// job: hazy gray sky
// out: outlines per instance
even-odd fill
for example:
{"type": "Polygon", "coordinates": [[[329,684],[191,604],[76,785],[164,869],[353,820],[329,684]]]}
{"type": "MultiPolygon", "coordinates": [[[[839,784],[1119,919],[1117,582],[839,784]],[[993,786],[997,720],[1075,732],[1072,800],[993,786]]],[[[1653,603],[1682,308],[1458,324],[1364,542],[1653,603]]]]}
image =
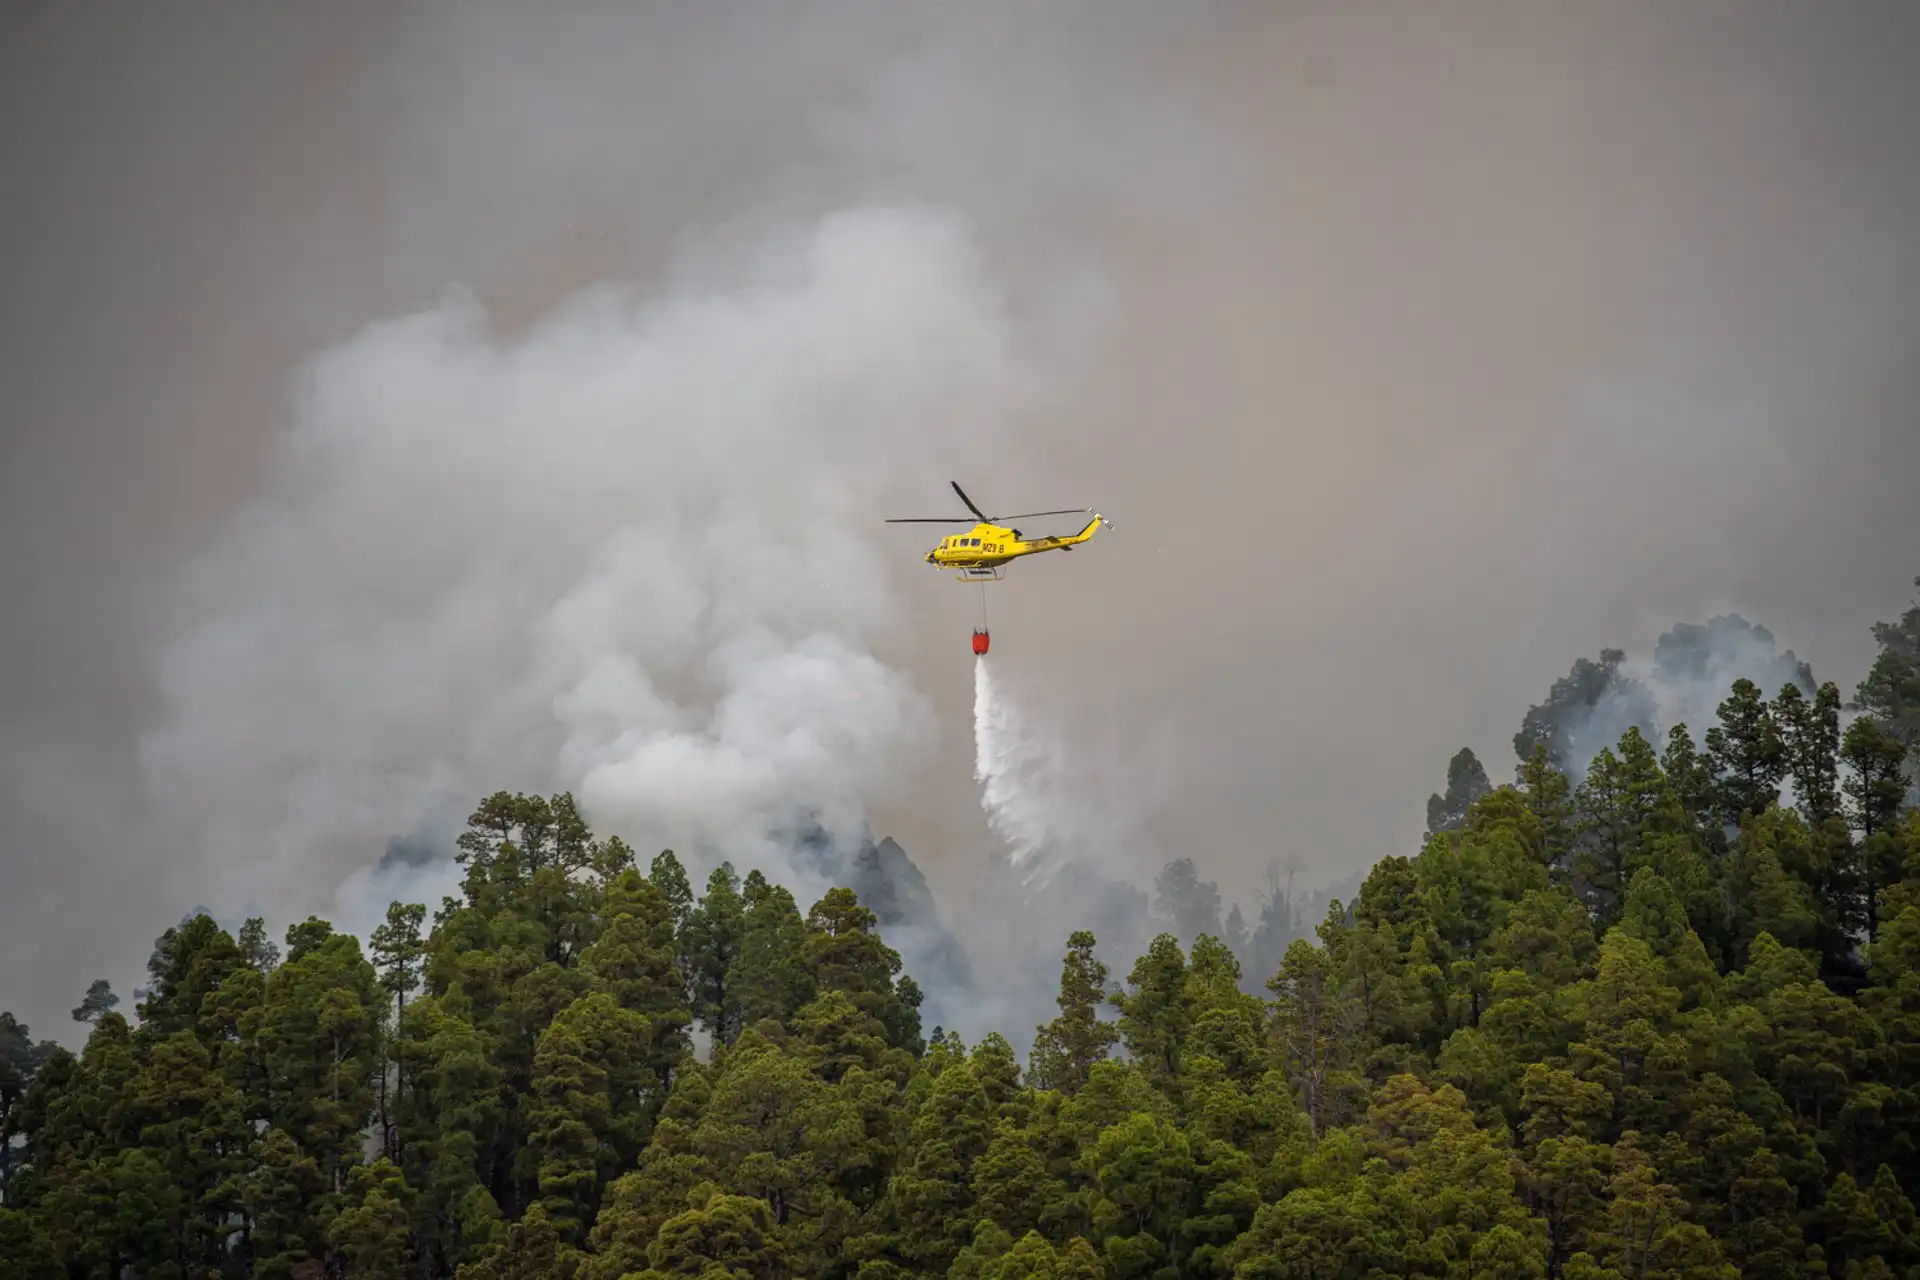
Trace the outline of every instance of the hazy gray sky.
{"type": "Polygon", "coordinates": [[[1115,864],[1138,873],[1181,853],[1239,894],[1280,854],[1326,875],[1414,845],[1450,753],[1467,743],[1503,778],[1519,718],[1575,657],[1737,608],[1850,690],[1920,567],[1920,157],[1920,12],[1908,4],[1298,5],[518,5],[459,3],[298,9],[13,7],[0,46],[0,237],[13,267],[1,299],[0,1000],[50,1034],[94,975],[130,981],[154,936],[231,871],[269,911],[322,910],[421,790],[539,786],[621,761],[614,658],[646,636],[688,652],[650,672],[656,691],[715,684],[728,696],[699,776],[756,796],[788,718],[830,714],[768,690],[873,695],[895,719],[848,720],[846,788],[955,896],[989,847],[970,772],[972,594],[920,566],[925,534],[867,522],[949,511],[952,477],[992,511],[1098,504],[1117,524],[1083,553],[1020,566],[992,597],[996,662],[1023,705],[1061,727],[1094,793],[1135,801],[1115,864]],[[737,656],[767,630],[832,638],[797,674],[695,662],[714,625],[737,656]],[[808,563],[758,578],[769,528],[805,541],[808,563]],[[614,315],[564,309],[582,289],[612,290],[614,315]]]}

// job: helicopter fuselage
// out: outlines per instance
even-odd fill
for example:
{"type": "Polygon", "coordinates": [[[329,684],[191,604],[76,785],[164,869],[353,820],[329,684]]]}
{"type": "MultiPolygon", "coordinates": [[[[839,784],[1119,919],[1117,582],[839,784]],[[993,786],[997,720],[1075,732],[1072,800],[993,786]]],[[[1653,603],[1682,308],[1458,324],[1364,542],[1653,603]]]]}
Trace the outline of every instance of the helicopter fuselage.
{"type": "Polygon", "coordinates": [[[999,577],[998,569],[1015,558],[1052,550],[1067,550],[1090,539],[1105,520],[1097,513],[1078,533],[1026,540],[1018,529],[984,522],[977,524],[967,532],[945,538],[925,555],[925,562],[944,569],[961,571],[965,579],[999,577]]]}

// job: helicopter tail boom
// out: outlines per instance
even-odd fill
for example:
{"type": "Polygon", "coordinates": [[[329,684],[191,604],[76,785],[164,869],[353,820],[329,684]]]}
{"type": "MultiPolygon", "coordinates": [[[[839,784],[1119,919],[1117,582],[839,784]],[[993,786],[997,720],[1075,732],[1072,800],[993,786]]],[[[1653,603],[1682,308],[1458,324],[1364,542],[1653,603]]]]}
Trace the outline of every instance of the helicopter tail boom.
{"type": "Polygon", "coordinates": [[[1036,540],[1029,545],[1038,550],[1060,549],[1069,550],[1073,547],[1090,540],[1101,526],[1111,527],[1111,522],[1107,520],[1098,512],[1094,512],[1091,520],[1077,533],[1050,537],[1036,540]]]}

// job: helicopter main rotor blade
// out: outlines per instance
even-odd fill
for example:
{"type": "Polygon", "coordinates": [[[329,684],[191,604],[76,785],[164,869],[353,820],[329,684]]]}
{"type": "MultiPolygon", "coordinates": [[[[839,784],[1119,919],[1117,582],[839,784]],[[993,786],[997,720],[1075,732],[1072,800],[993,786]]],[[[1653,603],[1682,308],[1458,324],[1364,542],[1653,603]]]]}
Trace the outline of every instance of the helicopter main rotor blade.
{"type": "Polygon", "coordinates": [[[984,523],[992,523],[991,519],[977,507],[955,481],[949,481],[953,488],[967,507],[971,511],[984,523]]]}
{"type": "Polygon", "coordinates": [[[958,524],[972,524],[976,522],[969,518],[893,518],[883,521],[887,523],[935,523],[958,524]]]}
{"type": "Polygon", "coordinates": [[[1064,514],[1086,514],[1092,509],[1060,509],[1062,510],[1023,513],[996,518],[1001,521],[1064,514]]]}

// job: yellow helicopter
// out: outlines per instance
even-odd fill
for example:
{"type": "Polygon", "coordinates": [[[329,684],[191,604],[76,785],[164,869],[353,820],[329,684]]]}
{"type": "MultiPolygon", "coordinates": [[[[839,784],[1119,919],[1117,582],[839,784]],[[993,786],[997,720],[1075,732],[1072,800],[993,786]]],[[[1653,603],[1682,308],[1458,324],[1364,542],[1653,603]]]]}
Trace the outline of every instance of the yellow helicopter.
{"type": "MultiPolygon", "coordinates": [[[[1111,522],[1093,509],[1065,509],[990,518],[977,507],[955,481],[950,483],[957,495],[978,520],[968,532],[947,537],[925,555],[926,563],[954,572],[958,581],[998,581],[1004,577],[1004,566],[1016,558],[1053,550],[1070,551],[1073,547],[1090,540],[1100,526],[1112,527],[1111,522]],[[1026,539],[1019,529],[1001,521],[1071,514],[1089,514],[1093,518],[1077,533],[1026,539]]],[[[896,518],[886,523],[968,524],[966,518],[896,518]]]]}

